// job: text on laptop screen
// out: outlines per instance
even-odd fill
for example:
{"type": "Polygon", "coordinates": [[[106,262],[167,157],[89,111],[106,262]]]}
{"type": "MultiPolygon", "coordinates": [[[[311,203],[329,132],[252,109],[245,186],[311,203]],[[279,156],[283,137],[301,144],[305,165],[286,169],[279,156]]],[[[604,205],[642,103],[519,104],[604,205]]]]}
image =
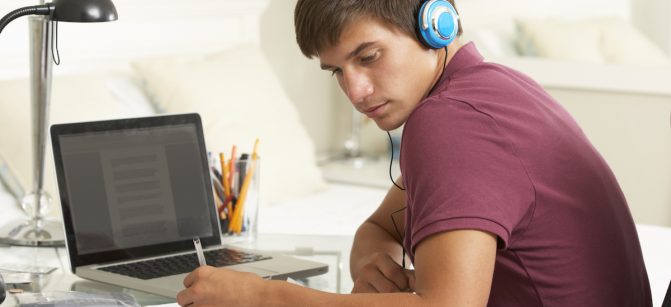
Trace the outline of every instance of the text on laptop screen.
{"type": "Polygon", "coordinates": [[[72,205],[72,216],[79,254],[87,254],[178,241],[198,236],[202,237],[213,236],[213,231],[207,194],[212,192],[203,180],[204,176],[196,128],[193,124],[74,134],[59,137],[65,177],[68,184],[68,196],[72,205]]]}

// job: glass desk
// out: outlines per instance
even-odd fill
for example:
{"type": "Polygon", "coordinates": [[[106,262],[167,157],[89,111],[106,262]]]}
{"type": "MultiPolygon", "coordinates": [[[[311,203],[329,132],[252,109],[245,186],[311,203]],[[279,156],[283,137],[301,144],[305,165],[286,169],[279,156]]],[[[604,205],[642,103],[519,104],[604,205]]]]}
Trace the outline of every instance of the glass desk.
{"type": "MultiPolygon", "coordinates": [[[[300,235],[276,234],[259,234],[257,240],[249,242],[236,240],[235,238],[225,238],[223,243],[246,249],[253,249],[267,253],[279,253],[324,263],[329,265],[329,272],[323,275],[316,276],[297,282],[311,288],[329,292],[347,293],[351,290],[352,286],[349,270],[349,255],[353,238],[348,236],[300,235]]],[[[0,264],[17,264],[50,266],[58,268],[51,273],[38,278],[34,278],[33,282],[19,287],[22,291],[31,292],[62,291],[80,291],[90,293],[125,293],[133,295],[142,306],[175,302],[173,298],[169,298],[80,278],[71,273],[69,266],[67,251],[63,248],[31,247],[24,247],[0,245],[0,264]]],[[[17,305],[16,301],[12,294],[9,294],[0,307],[8,307],[17,305]]]]}

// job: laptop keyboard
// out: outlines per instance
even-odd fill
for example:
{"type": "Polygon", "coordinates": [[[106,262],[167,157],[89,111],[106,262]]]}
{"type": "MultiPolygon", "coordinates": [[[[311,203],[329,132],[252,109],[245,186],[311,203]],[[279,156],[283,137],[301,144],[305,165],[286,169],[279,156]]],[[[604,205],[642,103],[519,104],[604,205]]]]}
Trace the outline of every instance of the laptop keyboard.
{"type": "MultiPolygon", "coordinates": [[[[137,278],[145,280],[190,272],[194,270],[199,266],[197,257],[195,253],[187,254],[132,263],[111,266],[99,268],[99,270],[137,278]]],[[[206,263],[211,266],[220,267],[252,262],[270,259],[272,258],[268,256],[264,256],[223,248],[224,249],[209,250],[205,252],[206,263]]]]}

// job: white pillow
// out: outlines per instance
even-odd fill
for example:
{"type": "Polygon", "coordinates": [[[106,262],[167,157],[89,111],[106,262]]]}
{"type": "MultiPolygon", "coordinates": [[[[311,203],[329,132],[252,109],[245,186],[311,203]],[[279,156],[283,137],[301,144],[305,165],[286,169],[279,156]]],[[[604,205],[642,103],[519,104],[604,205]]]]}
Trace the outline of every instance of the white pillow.
{"type": "Polygon", "coordinates": [[[110,77],[105,83],[108,89],[130,113],[134,114],[137,116],[151,116],[161,112],[161,110],[156,108],[152,102],[143,91],[141,86],[139,85],[139,81],[127,76],[121,77],[110,77]]]}
{"type": "Polygon", "coordinates": [[[202,117],[208,151],[215,153],[224,152],[229,159],[232,145],[237,145],[240,152],[250,152],[256,138],[260,138],[261,175],[260,179],[261,201],[265,204],[271,204],[307,195],[324,189],[325,185],[315,161],[315,148],[299,119],[297,111],[285,93],[258,46],[249,45],[210,55],[189,55],[147,59],[135,62],[134,67],[144,81],[148,93],[162,109],[170,113],[198,112],[202,117]]]}
{"type": "Polygon", "coordinates": [[[604,56],[608,62],[620,64],[627,64],[653,66],[666,66],[671,65],[671,60],[664,52],[649,39],[638,30],[629,22],[621,18],[603,18],[593,22],[602,30],[602,49],[604,56]]]}
{"type": "Polygon", "coordinates": [[[623,64],[633,65],[664,66],[671,65],[670,60],[659,47],[655,45],[629,22],[619,17],[605,17],[582,20],[536,19],[517,19],[518,36],[517,43],[522,55],[536,56],[559,60],[568,60],[582,62],[623,64]]]}
{"type": "MultiPolygon", "coordinates": [[[[110,92],[105,83],[111,78],[121,78],[121,75],[109,75],[104,73],[71,76],[53,76],[50,112],[50,124],[69,122],[75,122],[140,116],[136,110],[143,107],[131,107],[126,103],[122,103],[110,92]]],[[[26,191],[32,190],[32,125],[30,96],[28,79],[0,81],[0,153],[6,160],[16,175],[26,191]]],[[[46,147],[46,151],[44,188],[52,197],[55,203],[59,198],[50,141],[46,147]]],[[[59,211],[52,209],[51,215],[58,215],[59,211]]],[[[54,204],[54,208],[59,207],[54,204]]]]}
{"type": "Polygon", "coordinates": [[[587,26],[577,22],[572,22],[553,19],[516,19],[518,36],[517,41],[519,50],[522,55],[535,56],[559,60],[563,60],[581,62],[604,63],[606,60],[602,53],[600,45],[600,37],[601,33],[597,27],[587,26]]]}
{"type": "Polygon", "coordinates": [[[462,36],[463,42],[472,41],[475,43],[479,51],[487,58],[502,58],[515,56],[519,53],[517,52],[514,39],[503,32],[492,29],[487,29],[469,28],[462,36]]]}

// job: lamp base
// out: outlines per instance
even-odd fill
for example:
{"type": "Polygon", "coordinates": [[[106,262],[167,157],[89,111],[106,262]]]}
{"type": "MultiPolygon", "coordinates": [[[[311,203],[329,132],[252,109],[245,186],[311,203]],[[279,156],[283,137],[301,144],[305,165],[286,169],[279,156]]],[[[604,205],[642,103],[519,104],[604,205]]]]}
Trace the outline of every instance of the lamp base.
{"type": "Polygon", "coordinates": [[[65,245],[63,230],[63,225],[60,221],[46,220],[43,219],[39,220],[32,220],[16,221],[8,224],[0,230],[0,243],[12,245],[47,247],[59,247],[65,245]]]}
{"type": "Polygon", "coordinates": [[[340,159],[335,159],[333,162],[339,163],[344,166],[353,169],[362,169],[368,166],[368,165],[376,163],[379,159],[376,157],[359,155],[361,156],[355,156],[351,157],[347,156],[340,159]]]}
{"type": "MultiPolygon", "coordinates": [[[[334,159],[320,165],[323,176],[327,181],[381,188],[385,189],[389,189],[392,185],[389,175],[389,162],[388,157],[357,157],[355,158],[350,158],[334,159]]],[[[395,176],[398,176],[399,172],[398,160],[394,160],[392,166],[395,176]]]]}

